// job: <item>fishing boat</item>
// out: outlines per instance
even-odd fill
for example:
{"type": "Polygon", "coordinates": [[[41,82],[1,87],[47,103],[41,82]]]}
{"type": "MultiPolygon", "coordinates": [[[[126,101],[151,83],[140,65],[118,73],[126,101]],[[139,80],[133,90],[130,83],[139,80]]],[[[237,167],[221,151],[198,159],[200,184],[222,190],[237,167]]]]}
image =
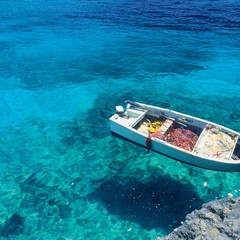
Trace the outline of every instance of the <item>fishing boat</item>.
{"type": "Polygon", "coordinates": [[[116,106],[115,112],[110,118],[110,129],[112,133],[122,137],[142,146],[146,147],[148,151],[152,150],[176,160],[202,168],[219,171],[224,171],[235,172],[240,171],[240,134],[237,132],[218,124],[169,109],[163,108],[127,100],[126,107],[120,106],[116,106]]]}

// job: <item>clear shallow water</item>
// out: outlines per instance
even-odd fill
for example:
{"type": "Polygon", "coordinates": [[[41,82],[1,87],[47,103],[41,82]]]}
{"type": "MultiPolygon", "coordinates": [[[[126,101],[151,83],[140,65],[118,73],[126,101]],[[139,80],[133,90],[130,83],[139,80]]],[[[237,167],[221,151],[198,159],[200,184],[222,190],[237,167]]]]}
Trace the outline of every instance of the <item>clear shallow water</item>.
{"type": "Polygon", "coordinates": [[[91,1],[42,1],[37,2],[27,1],[16,2],[10,1],[1,1],[0,46],[1,57],[0,62],[0,129],[1,133],[0,146],[0,177],[1,187],[0,191],[1,237],[15,239],[151,239],[168,234],[184,220],[185,215],[210,200],[227,197],[230,192],[235,197],[240,196],[239,173],[223,173],[199,169],[172,160],[155,153],[146,154],[145,149],[112,136],[109,131],[108,118],[114,111],[114,107],[127,99],[156,104],[217,122],[240,132],[240,89],[239,64],[240,47],[239,21],[240,5],[238,1],[193,1],[190,6],[188,2],[168,1],[91,1]]]}

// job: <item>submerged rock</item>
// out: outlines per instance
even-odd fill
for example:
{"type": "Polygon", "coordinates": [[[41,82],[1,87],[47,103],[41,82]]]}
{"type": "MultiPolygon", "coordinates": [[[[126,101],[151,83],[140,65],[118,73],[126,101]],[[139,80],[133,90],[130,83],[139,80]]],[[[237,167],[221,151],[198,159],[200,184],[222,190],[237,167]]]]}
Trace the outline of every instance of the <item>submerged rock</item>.
{"type": "Polygon", "coordinates": [[[24,218],[19,215],[15,213],[7,220],[5,222],[1,227],[0,232],[0,236],[5,237],[9,237],[9,235],[18,235],[22,233],[24,221],[24,218]]]}
{"type": "Polygon", "coordinates": [[[169,240],[187,239],[189,240],[193,239],[197,240],[204,239],[239,239],[240,233],[240,197],[234,199],[229,198],[225,199],[217,200],[204,204],[200,210],[196,210],[186,216],[186,219],[184,223],[167,236],[163,238],[158,238],[156,239],[169,240]]]}
{"type": "Polygon", "coordinates": [[[230,118],[234,120],[240,120],[240,113],[231,112],[233,113],[230,114],[230,118]]]}

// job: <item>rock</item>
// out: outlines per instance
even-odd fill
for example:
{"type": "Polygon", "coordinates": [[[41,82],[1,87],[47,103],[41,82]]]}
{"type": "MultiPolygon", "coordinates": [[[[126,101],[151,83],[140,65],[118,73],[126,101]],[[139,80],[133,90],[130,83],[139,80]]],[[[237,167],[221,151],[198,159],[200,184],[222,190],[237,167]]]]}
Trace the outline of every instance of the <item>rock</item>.
{"type": "Polygon", "coordinates": [[[177,228],[171,233],[167,236],[163,238],[157,238],[164,240],[172,240],[185,239],[192,240],[190,239],[198,240],[202,239],[209,240],[213,239],[224,240],[230,239],[233,240],[238,240],[240,235],[240,197],[235,199],[229,198],[218,200],[213,201],[202,205],[202,207],[200,210],[196,210],[186,216],[185,221],[181,226],[177,228]]]}

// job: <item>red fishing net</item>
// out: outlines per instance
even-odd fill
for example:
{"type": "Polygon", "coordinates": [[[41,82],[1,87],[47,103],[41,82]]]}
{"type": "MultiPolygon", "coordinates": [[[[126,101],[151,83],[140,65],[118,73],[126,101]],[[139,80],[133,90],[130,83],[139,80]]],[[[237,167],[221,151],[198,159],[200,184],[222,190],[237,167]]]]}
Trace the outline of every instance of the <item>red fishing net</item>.
{"type": "Polygon", "coordinates": [[[193,132],[192,131],[179,128],[175,129],[174,129],[171,131],[165,136],[164,135],[164,140],[169,143],[178,147],[185,149],[189,151],[192,151],[197,141],[198,137],[198,135],[193,132]]]}

